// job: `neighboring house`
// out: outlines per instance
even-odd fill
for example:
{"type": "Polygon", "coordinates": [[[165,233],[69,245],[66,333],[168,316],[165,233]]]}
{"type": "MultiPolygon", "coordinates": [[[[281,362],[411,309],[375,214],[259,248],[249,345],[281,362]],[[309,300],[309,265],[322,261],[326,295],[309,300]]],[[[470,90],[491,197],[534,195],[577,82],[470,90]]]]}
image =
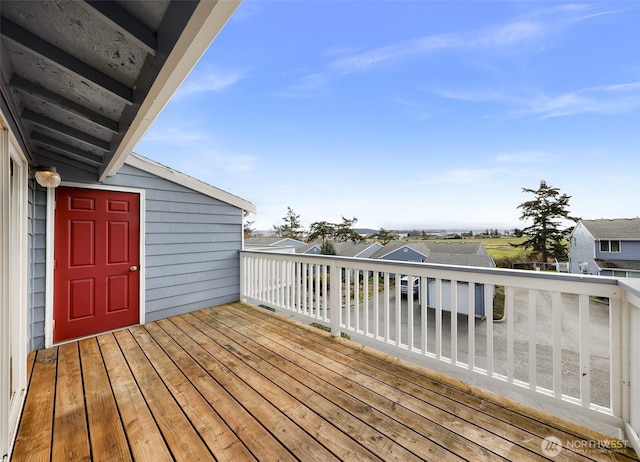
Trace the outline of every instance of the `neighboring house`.
{"type": "MultiPolygon", "coordinates": [[[[455,254],[439,252],[433,252],[426,258],[426,263],[476,267],[495,268],[496,266],[492,257],[488,255],[476,254],[455,254]]],[[[475,298],[474,303],[476,316],[482,317],[486,317],[485,306],[485,290],[489,291],[492,300],[495,287],[490,285],[480,284],[475,284],[475,298]]],[[[457,285],[458,313],[466,314],[468,311],[468,302],[469,298],[468,289],[468,283],[460,281],[457,285]]],[[[444,281],[442,291],[442,304],[444,309],[450,309],[451,305],[450,282],[444,281]]],[[[435,295],[433,288],[434,282],[431,280],[428,294],[429,306],[435,306],[436,302],[435,295]]]]}
{"type": "Polygon", "coordinates": [[[360,242],[356,243],[352,242],[333,242],[337,255],[341,256],[359,258],[369,258],[376,252],[383,247],[380,243],[368,243],[360,242]]]}
{"type": "Polygon", "coordinates": [[[391,241],[372,254],[370,258],[388,260],[414,262],[424,262],[431,252],[426,243],[419,242],[391,241]]]}
{"type": "Polygon", "coordinates": [[[244,247],[248,249],[254,249],[268,247],[291,247],[297,250],[298,249],[306,247],[308,243],[295,239],[291,238],[275,237],[267,237],[265,238],[246,238],[244,241],[244,247]]]}
{"type": "Polygon", "coordinates": [[[235,10],[239,2],[182,1],[72,2],[18,1],[2,0],[0,59],[0,391],[0,460],[9,452],[24,398],[28,352],[65,340],[146,322],[239,299],[239,252],[242,247],[243,216],[256,210],[253,204],[130,152],[235,10]]]}
{"type": "Polygon", "coordinates": [[[482,242],[472,242],[461,240],[448,240],[443,242],[427,241],[425,243],[429,250],[433,253],[458,254],[483,255],[488,255],[487,251],[482,242]]]}
{"type": "MultiPolygon", "coordinates": [[[[392,241],[374,253],[371,257],[386,260],[415,262],[478,267],[496,267],[495,262],[487,253],[482,243],[474,242],[459,242],[453,243],[392,241]],[[444,252],[450,250],[458,252],[444,252]]],[[[475,291],[474,307],[476,316],[485,317],[485,290],[489,290],[492,295],[495,287],[486,287],[482,284],[476,284],[475,291]]],[[[457,283],[457,309],[459,313],[468,313],[468,283],[457,283]]],[[[442,301],[443,310],[451,310],[450,291],[450,282],[446,280],[443,284],[442,301]]],[[[429,279],[427,293],[428,306],[435,306],[435,281],[429,279]]]]}
{"type": "Polygon", "coordinates": [[[457,254],[434,252],[428,255],[425,262],[430,263],[452,265],[478,267],[495,268],[496,266],[495,262],[492,257],[488,255],[466,254],[457,254]]]}
{"type": "Polygon", "coordinates": [[[569,269],[570,273],[578,273],[607,276],[640,278],[640,218],[623,218],[621,219],[608,219],[582,220],[578,222],[570,236],[569,269]]]}
{"type": "MultiPolygon", "coordinates": [[[[342,242],[332,242],[337,255],[341,256],[359,258],[368,258],[383,246],[378,243],[364,243],[342,242]]],[[[322,242],[312,242],[296,249],[296,253],[311,255],[317,255],[321,254],[322,242]]]]}
{"type": "Polygon", "coordinates": [[[402,261],[425,262],[431,254],[455,255],[471,255],[488,256],[485,246],[480,242],[468,242],[456,240],[450,242],[420,241],[422,242],[391,241],[375,252],[371,257],[380,259],[402,261]]]}
{"type": "Polygon", "coordinates": [[[313,242],[314,243],[309,243],[302,247],[300,247],[296,248],[296,253],[312,255],[320,255],[321,253],[321,243],[313,242]]]}

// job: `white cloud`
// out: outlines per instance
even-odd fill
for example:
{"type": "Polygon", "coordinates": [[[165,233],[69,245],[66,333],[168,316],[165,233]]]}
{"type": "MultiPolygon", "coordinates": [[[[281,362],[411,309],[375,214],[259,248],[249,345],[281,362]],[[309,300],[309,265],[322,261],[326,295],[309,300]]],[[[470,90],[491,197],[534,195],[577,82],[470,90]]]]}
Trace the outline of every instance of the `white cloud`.
{"type": "Polygon", "coordinates": [[[330,83],[332,79],[340,75],[369,71],[395,60],[428,55],[443,50],[474,50],[483,49],[490,50],[510,48],[517,51],[522,51],[522,47],[532,44],[538,44],[550,34],[579,22],[619,11],[592,12],[587,5],[562,5],[530,12],[505,23],[472,31],[468,33],[454,33],[425,36],[390,44],[363,52],[353,53],[347,45],[333,47],[324,54],[328,56],[343,55],[329,62],[327,69],[304,77],[301,83],[290,87],[296,91],[315,90],[330,83]]]}
{"type": "Polygon", "coordinates": [[[548,31],[542,23],[526,20],[519,20],[497,27],[490,29],[483,33],[476,39],[469,43],[480,47],[504,47],[514,45],[518,45],[522,43],[541,38],[548,31]]]}
{"type": "Polygon", "coordinates": [[[244,73],[240,71],[220,71],[208,70],[190,76],[184,84],[180,88],[174,98],[183,98],[202,93],[209,92],[220,92],[236,84],[244,77],[244,73]]]}
{"type": "Polygon", "coordinates": [[[513,107],[508,116],[513,117],[536,116],[542,119],[583,114],[615,115],[627,113],[640,107],[640,81],[631,83],[599,86],[580,89],[555,95],[549,95],[539,90],[520,88],[516,89],[484,90],[477,91],[447,90],[436,92],[440,97],[468,102],[491,103],[513,107]]]}
{"type": "Polygon", "coordinates": [[[231,173],[241,173],[253,170],[257,161],[255,157],[240,153],[227,152],[222,148],[218,147],[212,148],[214,144],[220,144],[209,131],[200,131],[184,129],[176,124],[168,128],[160,127],[147,132],[136,151],[143,155],[149,155],[144,152],[164,151],[171,153],[163,158],[155,156],[158,160],[166,165],[207,182],[206,176],[215,173],[219,176],[219,170],[231,173]],[[179,155],[188,151],[189,155],[179,155]],[[156,150],[154,146],[162,146],[156,150]]]}
{"type": "Polygon", "coordinates": [[[555,157],[552,154],[541,151],[521,151],[517,152],[513,152],[499,155],[493,158],[492,160],[499,163],[505,163],[528,164],[545,162],[555,157]]]}
{"type": "Polygon", "coordinates": [[[330,65],[330,68],[340,73],[349,73],[368,70],[376,66],[391,60],[403,57],[408,57],[427,53],[442,49],[452,48],[460,46],[458,38],[453,35],[447,34],[442,35],[428,36],[405,41],[349,56],[343,57],[333,61],[330,65]]]}
{"type": "Polygon", "coordinates": [[[175,127],[163,128],[157,127],[159,128],[153,128],[144,135],[143,141],[151,143],[165,143],[178,146],[191,145],[198,142],[205,141],[210,139],[210,135],[204,132],[190,131],[175,127]]]}
{"type": "Polygon", "coordinates": [[[617,84],[585,88],[574,91],[550,96],[540,92],[531,97],[520,97],[520,107],[513,113],[517,116],[526,116],[531,115],[538,116],[542,119],[583,114],[615,115],[627,113],[640,107],[640,81],[624,84],[617,84]]]}

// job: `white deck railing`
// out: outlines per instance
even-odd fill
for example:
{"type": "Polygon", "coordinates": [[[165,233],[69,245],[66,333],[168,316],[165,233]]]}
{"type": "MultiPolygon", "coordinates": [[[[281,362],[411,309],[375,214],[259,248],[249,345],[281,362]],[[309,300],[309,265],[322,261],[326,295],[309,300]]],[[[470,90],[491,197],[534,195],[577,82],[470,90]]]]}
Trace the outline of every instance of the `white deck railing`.
{"type": "Polygon", "coordinates": [[[322,256],[312,256],[255,251],[241,251],[241,299],[291,314],[303,320],[329,326],[333,335],[348,334],[353,340],[413,361],[505,395],[523,397],[549,411],[569,414],[581,423],[602,430],[601,426],[620,429],[618,437],[629,441],[639,453],[640,407],[640,280],[635,280],[541,272],[455,266],[322,256]],[[494,320],[494,295],[504,293],[503,317],[494,320]],[[398,281],[405,277],[410,294],[406,297],[398,281]],[[416,299],[410,295],[415,283],[416,299]]]}

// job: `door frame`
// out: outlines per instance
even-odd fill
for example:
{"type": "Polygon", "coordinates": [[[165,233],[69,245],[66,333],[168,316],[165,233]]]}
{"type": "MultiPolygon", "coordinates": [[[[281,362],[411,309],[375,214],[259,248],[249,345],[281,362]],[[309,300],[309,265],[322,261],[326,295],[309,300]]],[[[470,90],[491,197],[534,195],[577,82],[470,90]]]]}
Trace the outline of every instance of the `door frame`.
{"type": "MultiPolygon", "coordinates": [[[[46,267],[45,304],[45,349],[54,345],[53,339],[54,309],[53,305],[54,297],[54,254],[55,232],[55,188],[48,188],[46,206],[46,267]]],[[[145,190],[141,189],[109,185],[79,183],[62,181],[60,186],[73,188],[98,190],[139,194],[139,221],[140,225],[139,246],[139,322],[140,326],[145,323],[145,282],[146,278],[145,249],[145,218],[146,214],[145,201],[145,190]]],[[[56,344],[67,343],[63,341],[56,344]]],[[[77,341],[77,338],[69,341],[77,341]]]]}
{"type": "Polygon", "coordinates": [[[7,125],[4,116],[0,110],[0,227],[3,231],[0,236],[0,389],[2,393],[0,397],[0,459],[4,460],[4,455],[9,455],[16,435],[19,417],[26,394],[28,337],[27,315],[28,305],[28,231],[28,162],[15,137],[7,125]],[[16,392],[11,400],[6,393],[9,389],[9,357],[12,351],[13,357],[13,372],[16,392]],[[12,159],[16,167],[12,178],[8,166],[12,159]]]}

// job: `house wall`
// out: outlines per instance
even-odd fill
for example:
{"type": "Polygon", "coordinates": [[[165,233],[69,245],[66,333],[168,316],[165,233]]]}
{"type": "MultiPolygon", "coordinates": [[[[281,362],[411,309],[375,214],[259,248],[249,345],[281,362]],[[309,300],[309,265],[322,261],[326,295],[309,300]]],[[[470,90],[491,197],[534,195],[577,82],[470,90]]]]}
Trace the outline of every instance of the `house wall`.
{"type": "MultiPolygon", "coordinates": [[[[468,314],[469,308],[469,282],[458,282],[456,287],[457,299],[456,311],[460,314],[468,314]]],[[[485,289],[485,284],[474,284],[474,314],[479,317],[484,317],[487,315],[485,311],[485,301],[484,297],[485,289]]],[[[444,311],[452,311],[451,286],[451,281],[443,280],[441,290],[441,306],[444,311]]],[[[435,307],[438,302],[436,299],[435,280],[430,279],[428,283],[428,290],[427,299],[429,307],[435,307]]]]}
{"type": "Polygon", "coordinates": [[[628,241],[620,240],[620,252],[604,252],[600,251],[600,244],[597,240],[595,247],[596,258],[619,260],[640,260],[640,241],[628,241]]]}
{"type": "Polygon", "coordinates": [[[569,266],[569,272],[573,273],[592,274],[597,274],[597,267],[594,260],[595,254],[595,247],[594,238],[582,223],[578,223],[571,234],[570,241],[569,266]],[[587,268],[586,272],[581,269],[581,264],[586,264],[587,268]]]}
{"type": "Polygon", "coordinates": [[[357,257],[360,258],[369,258],[376,252],[382,248],[382,245],[378,244],[374,244],[370,246],[366,249],[366,250],[360,253],[357,257]]]}
{"type": "MultiPolygon", "coordinates": [[[[242,246],[242,223],[243,213],[241,209],[125,164],[116,175],[107,179],[106,185],[142,189],[146,191],[145,238],[145,321],[152,321],[170,316],[239,300],[239,251],[242,246]]],[[[30,272],[33,277],[30,289],[29,326],[29,345],[31,350],[44,347],[46,236],[46,190],[38,186],[32,186],[30,213],[30,272]]],[[[74,170],[66,170],[62,176],[65,181],[86,183],[86,175],[80,171],[76,176],[74,170]]]]}
{"type": "Polygon", "coordinates": [[[125,164],[116,175],[108,179],[106,184],[146,189],[146,232],[145,241],[146,289],[145,293],[146,307],[146,321],[152,321],[170,316],[239,300],[239,251],[242,247],[242,225],[243,213],[241,209],[125,164]]]}
{"type": "Polygon", "coordinates": [[[40,349],[45,347],[44,331],[45,317],[46,257],[46,200],[47,194],[45,189],[36,186],[35,180],[30,180],[28,198],[29,202],[28,211],[28,242],[29,267],[28,281],[29,285],[28,314],[29,351],[40,349]]]}
{"type": "Polygon", "coordinates": [[[417,252],[409,247],[404,246],[380,258],[386,260],[406,261],[419,262],[424,262],[425,257],[422,253],[417,252]]]}

